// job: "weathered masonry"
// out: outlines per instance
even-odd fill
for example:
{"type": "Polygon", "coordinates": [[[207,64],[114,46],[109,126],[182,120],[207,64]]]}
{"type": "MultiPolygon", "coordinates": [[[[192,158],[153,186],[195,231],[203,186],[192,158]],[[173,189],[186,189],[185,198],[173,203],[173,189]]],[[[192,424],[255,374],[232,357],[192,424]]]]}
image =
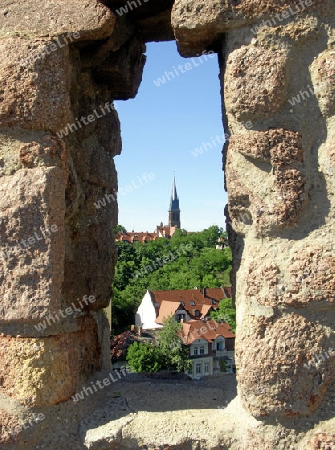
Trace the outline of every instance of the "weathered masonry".
{"type": "MultiPolygon", "coordinates": [[[[259,429],[243,433],[238,429],[218,439],[224,447],[215,447],[205,443],[193,448],[278,449],[302,449],[335,448],[334,392],[335,362],[335,250],[335,0],[175,0],[98,0],[3,0],[1,4],[0,121],[0,403],[1,447],[6,448],[33,448],[39,441],[58,446],[41,428],[35,435],[24,429],[14,438],[6,431],[33,408],[62,408],[88,376],[110,367],[108,322],[101,310],[109,304],[111,279],[116,258],[112,230],[117,221],[117,201],[97,210],[93,204],[118,189],[113,157],[121,152],[120,124],[112,100],[134,98],[140,85],[145,58],[145,42],[176,39],[181,56],[193,57],[212,50],[218,54],[224,127],[232,134],[222,151],[229,202],[226,214],[234,257],[233,279],[238,318],[237,351],[239,398],[246,414],[259,420],[259,429]],[[249,221],[239,220],[247,214],[249,221]]],[[[120,439],[102,448],[135,448],[135,438],[129,447],[120,439]]],[[[183,448],[193,449],[191,436],[183,448]]]]}

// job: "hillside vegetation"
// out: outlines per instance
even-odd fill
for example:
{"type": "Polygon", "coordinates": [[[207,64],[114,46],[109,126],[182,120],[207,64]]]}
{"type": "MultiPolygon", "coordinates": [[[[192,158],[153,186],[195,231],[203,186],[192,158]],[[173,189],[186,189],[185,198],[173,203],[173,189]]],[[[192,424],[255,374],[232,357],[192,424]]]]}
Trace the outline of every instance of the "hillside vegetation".
{"type": "Polygon", "coordinates": [[[118,256],[113,287],[113,334],[117,334],[129,329],[130,325],[134,323],[134,316],[139,304],[147,290],[168,290],[226,286],[230,284],[229,275],[231,268],[232,257],[230,248],[216,249],[217,242],[221,237],[226,243],[226,234],[223,229],[212,225],[210,228],[197,233],[188,233],[184,230],[178,230],[171,239],[161,238],[154,242],[130,244],[126,242],[117,242],[118,256]]]}

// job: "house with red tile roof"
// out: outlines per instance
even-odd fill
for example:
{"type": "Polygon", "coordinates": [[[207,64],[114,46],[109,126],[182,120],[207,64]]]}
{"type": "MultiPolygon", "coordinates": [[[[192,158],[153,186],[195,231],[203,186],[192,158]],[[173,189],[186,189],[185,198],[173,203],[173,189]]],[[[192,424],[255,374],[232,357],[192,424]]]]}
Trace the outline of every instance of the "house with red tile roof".
{"type": "Polygon", "coordinates": [[[227,323],[218,323],[211,319],[209,315],[210,311],[218,309],[220,300],[231,295],[231,288],[199,289],[185,290],[147,291],[140,304],[135,317],[135,325],[144,330],[155,330],[163,328],[163,320],[174,315],[175,320],[182,323],[184,344],[188,346],[192,363],[192,368],[189,374],[192,378],[196,378],[217,373],[226,369],[231,372],[234,366],[234,353],[235,335],[227,323]]]}
{"type": "Polygon", "coordinates": [[[114,337],[110,342],[110,351],[112,364],[114,369],[119,368],[127,364],[126,359],[126,353],[129,346],[134,342],[138,340],[138,336],[134,332],[130,331],[126,331],[114,337]]]}
{"type": "Polygon", "coordinates": [[[212,375],[219,372],[224,371],[232,372],[235,366],[234,359],[235,335],[231,330],[231,327],[226,323],[219,323],[211,319],[205,319],[197,321],[192,320],[188,322],[183,322],[182,337],[185,345],[189,346],[189,353],[192,364],[191,369],[188,374],[193,378],[199,378],[203,376],[212,375]]]}
{"type": "Polygon", "coordinates": [[[225,287],[220,286],[222,287],[216,288],[206,288],[200,289],[200,293],[201,291],[205,297],[212,299],[218,302],[221,300],[225,298],[231,298],[232,296],[232,290],[231,286],[225,287]]]}
{"type": "Polygon", "coordinates": [[[158,233],[154,232],[155,233],[143,232],[137,232],[131,231],[133,232],[129,232],[123,233],[119,232],[115,237],[115,241],[120,242],[127,242],[133,244],[137,242],[144,243],[157,240],[159,237],[158,233]]]}
{"type": "Polygon", "coordinates": [[[163,319],[174,315],[176,320],[187,322],[191,320],[199,320],[208,316],[210,311],[218,309],[220,301],[225,298],[231,298],[231,287],[222,287],[218,288],[213,288],[181,290],[147,291],[138,308],[135,318],[135,325],[143,329],[158,329],[163,327],[163,319]]]}
{"type": "Polygon", "coordinates": [[[182,321],[199,320],[208,316],[210,311],[218,309],[219,305],[216,301],[203,295],[199,289],[190,289],[187,290],[147,291],[138,308],[135,318],[135,325],[143,329],[158,329],[163,327],[163,320],[173,315],[178,322],[182,321]]]}

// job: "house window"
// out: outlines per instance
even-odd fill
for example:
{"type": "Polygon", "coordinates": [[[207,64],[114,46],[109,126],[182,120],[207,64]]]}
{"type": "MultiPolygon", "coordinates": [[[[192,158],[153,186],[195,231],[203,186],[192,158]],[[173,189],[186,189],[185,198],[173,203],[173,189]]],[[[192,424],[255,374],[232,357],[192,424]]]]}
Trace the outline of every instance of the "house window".
{"type": "Polygon", "coordinates": [[[209,374],[209,364],[207,361],[205,364],[205,374],[209,374]]]}
{"type": "Polygon", "coordinates": [[[198,347],[194,347],[193,353],[196,357],[198,354],[198,347]]]}
{"type": "Polygon", "coordinates": [[[204,346],[200,347],[200,355],[204,355],[204,347],[202,347],[204,346]]]}
{"type": "Polygon", "coordinates": [[[219,351],[223,351],[224,349],[224,343],[222,340],[221,342],[217,342],[216,346],[216,350],[219,351]]]}
{"type": "Polygon", "coordinates": [[[201,363],[197,363],[196,366],[196,374],[201,374],[201,363]]]}
{"type": "Polygon", "coordinates": [[[190,305],[193,306],[197,305],[196,304],[194,301],[190,301],[190,305]]]}
{"type": "Polygon", "coordinates": [[[196,309],[194,312],[195,317],[199,317],[200,315],[200,311],[196,309]]]}

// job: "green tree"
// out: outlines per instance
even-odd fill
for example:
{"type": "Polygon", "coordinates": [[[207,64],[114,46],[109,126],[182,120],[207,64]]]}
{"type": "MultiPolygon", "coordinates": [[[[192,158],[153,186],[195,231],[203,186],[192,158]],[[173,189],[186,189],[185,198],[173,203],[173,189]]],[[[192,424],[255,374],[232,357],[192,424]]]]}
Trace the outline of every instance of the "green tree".
{"type": "Polygon", "coordinates": [[[236,311],[232,304],[232,300],[233,299],[229,298],[228,299],[224,299],[220,301],[219,308],[220,309],[216,311],[212,311],[210,314],[211,318],[218,322],[223,322],[228,323],[231,327],[232,330],[235,334],[236,328],[236,311]]]}
{"type": "Polygon", "coordinates": [[[163,368],[163,364],[161,352],[158,347],[148,343],[141,343],[135,342],[130,345],[128,349],[126,358],[130,367],[133,372],[157,372],[163,368]]]}
{"type": "Polygon", "coordinates": [[[164,357],[167,370],[185,371],[189,370],[191,366],[191,362],[189,358],[189,353],[188,349],[184,344],[182,338],[182,324],[177,322],[173,316],[163,319],[163,328],[159,331],[158,340],[158,345],[164,357]]]}
{"type": "Polygon", "coordinates": [[[201,288],[206,287],[211,288],[228,285],[232,259],[231,251],[228,247],[222,250],[216,248],[218,239],[227,235],[219,227],[213,226],[198,233],[188,233],[184,230],[177,230],[171,239],[161,238],[151,242],[131,244],[127,242],[116,242],[118,257],[113,286],[113,297],[112,301],[113,309],[112,319],[113,323],[113,333],[118,334],[128,329],[133,324],[136,311],[144,295],[147,290],[164,290],[201,288]]]}
{"type": "Polygon", "coordinates": [[[114,234],[121,233],[127,233],[127,232],[126,228],[121,225],[117,225],[113,230],[114,234]]]}
{"type": "Polygon", "coordinates": [[[188,349],[184,344],[182,338],[182,324],[175,321],[173,316],[163,320],[164,327],[159,332],[158,341],[158,345],[146,343],[140,343],[136,342],[129,346],[127,353],[127,360],[130,367],[133,372],[156,372],[162,369],[181,371],[188,371],[191,367],[191,362],[189,358],[189,353],[188,349]]]}

